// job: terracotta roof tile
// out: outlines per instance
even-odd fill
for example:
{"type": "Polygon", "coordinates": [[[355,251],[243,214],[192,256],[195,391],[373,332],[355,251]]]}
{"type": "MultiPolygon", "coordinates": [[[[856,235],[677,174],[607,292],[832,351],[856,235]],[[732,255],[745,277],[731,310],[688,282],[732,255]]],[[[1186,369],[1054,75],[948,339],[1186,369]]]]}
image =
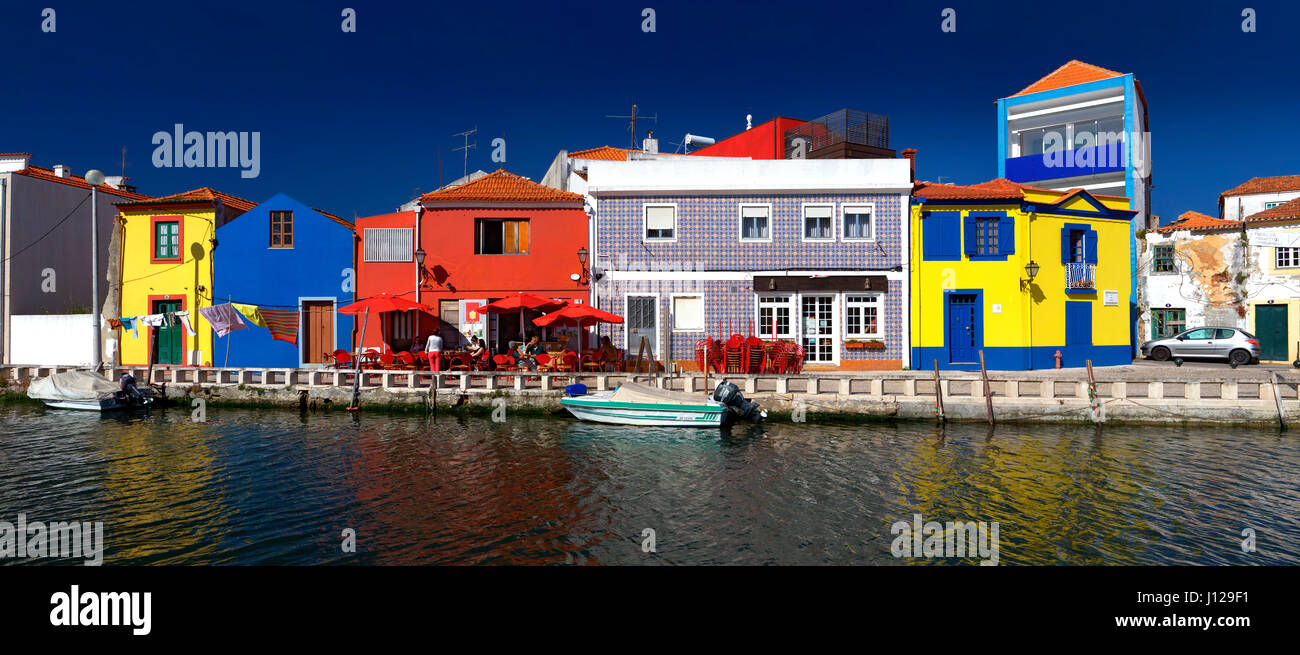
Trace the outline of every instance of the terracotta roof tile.
{"type": "Polygon", "coordinates": [[[1300,197],[1279,205],[1272,208],[1261,211],[1246,217],[1246,222],[1267,221],[1300,220],[1300,197]]]}
{"type": "Polygon", "coordinates": [[[1010,97],[1050,90],[1106,79],[1123,76],[1122,73],[1102,68],[1076,60],[1072,60],[1010,97]]]}
{"type": "Polygon", "coordinates": [[[915,185],[913,195],[933,199],[957,200],[968,199],[1019,199],[1023,197],[1022,190],[1026,188],[1036,191],[1036,187],[1031,187],[1000,178],[973,185],[961,185],[919,182],[915,185]]]}
{"type": "Polygon", "coordinates": [[[608,146],[603,146],[569,153],[569,158],[617,161],[627,161],[629,158],[629,154],[636,151],[608,146]]]}
{"type": "Polygon", "coordinates": [[[196,189],[173,195],[132,202],[116,203],[120,206],[127,206],[135,208],[156,204],[199,203],[221,201],[223,205],[237,210],[244,213],[256,206],[254,202],[217,191],[209,187],[202,187],[196,189]]]}
{"type": "Polygon", "coordinates": [[[526,203],[561,204],[582,203],[584,198],[579,194],[558,190],[532,181],[500,169],[487,175],[454,187],[424,194],[419,199],[424,203],[443,203],[466,202],[482,203],[501,202],[526,203]]]}
{"type": "MultiPolygon", "coordinates": [[[[63,177],[54,174],[53,170],[41,167],[28,165],[26,168],[13,173],[37,179],[55,182],[86,189],[92,187],[82,176],[70,175],[63,177]]],[[[146,200],[152,198],[147,195],[121,189],[116,189],[106,184],[98,186],[101,193],[106,193],[133,200],[146,200]]],[[[20,156],[27,153],[14,153],[20,156]]]]}
{"type": "Polygon", "coordinates": [[[1281,176],[1261,177],[1252,178],[1244,183],[1220,194],[1221,197],[1262,193],[1290,191],[1300,191],[1300,175],[1285,175],[1281,176]]]}
{"type": "Polygon", "coordinates": [[[1182,214],[1172,222],[1164,226],[1154,229],[1155,232],[1168,234],[1177,231],[1204,231],[1226,229],[1239,229],[1242,225],[1241,221],[1224,220],[1194,211],[1189,211],[1182,214]]]}

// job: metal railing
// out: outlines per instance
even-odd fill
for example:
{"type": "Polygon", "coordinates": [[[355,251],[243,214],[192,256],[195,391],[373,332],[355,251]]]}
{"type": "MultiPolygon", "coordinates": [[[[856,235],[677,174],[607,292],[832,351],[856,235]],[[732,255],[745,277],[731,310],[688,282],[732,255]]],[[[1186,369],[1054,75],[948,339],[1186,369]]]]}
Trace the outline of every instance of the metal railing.
{"type": "Polygon", "coordinates": [[[795,148],[794,143],[796,139],[802,139],[808,152],[843,142],[889,149],[889,117],[858,110],[843,109],[785,131],[786,158],[790,158],[795,148]]]}
{"type": "Polygon", "coordinates": [[[1073,262],[1064,264],[1065,276],[1065,289],[1086,289],[1090,290],[1095,289],[1096,285],[1095,280],[1095,274],[1096,264],[1086,263],[1073,262]]]}

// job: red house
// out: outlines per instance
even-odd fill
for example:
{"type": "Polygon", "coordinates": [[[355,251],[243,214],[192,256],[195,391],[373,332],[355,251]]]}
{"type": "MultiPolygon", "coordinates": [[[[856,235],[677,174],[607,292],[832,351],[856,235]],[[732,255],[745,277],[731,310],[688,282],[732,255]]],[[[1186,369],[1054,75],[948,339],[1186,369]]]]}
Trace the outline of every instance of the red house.
{"type": "MultiPolygon", "coordinates": [[[[588,223],[583,196],[551,188],[502,170],[480,178],[421,196],[418,210],[360,218],[356,221],[357,249],[357,298],[367,298],[383,292],[399,295],[436,309],[438,317],[420,312],[390,313],[371,317],[360,346],[403,351],[437,331],[443,337],[445,350],[458,349],[473,335],[482,336],[500,353],[521,333],[518,314],[484,315],[477,311],[480,306],[520,291],[551,299],[585,301],[589,292],[585,258],[588,241],[588,223]]],[[[525,315],[524,332],[536,332],[530,322],[536,313],[525,315]]]]}

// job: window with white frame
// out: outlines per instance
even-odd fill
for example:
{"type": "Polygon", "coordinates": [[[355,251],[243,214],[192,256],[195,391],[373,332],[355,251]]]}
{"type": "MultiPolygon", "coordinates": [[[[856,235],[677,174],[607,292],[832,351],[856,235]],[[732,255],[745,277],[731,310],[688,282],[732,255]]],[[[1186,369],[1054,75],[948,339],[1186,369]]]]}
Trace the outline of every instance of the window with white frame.
{"type": "Polygon", "coordinates": [[[1275,268],[1289,268],[1300,267],[1300,248],[1296,247],[1275,247],[1275,268]]]}
{"type": "Polygon", "coordinates": [[[1264,210],[1272,209],[1284,203],[1281,201],[1270,201],[1264,203],[1264,210]]]}
{"type": "Polygon", "coordinates": [[[846,325],[845,336],[850,338],[857,337],[879,337],[882,333],[880,324],[881,316],[881,300],[879,295],[851,295],[846,297],[846,325]]]}
{"type": "Polygon", "coordinates": [[[674,240],[676,235],[676,207],[669,205],[646,205],[645,209],[645,240],[674,240]]]}
{"type": "Polygon", "coordinates": [[[792,308],[792,296],[760,296],[758,302],[758,336],[763,339],[778,338],[793,338],[793,326],[791,322],[792,308]]]}
{"type": "Polygon", "coordinates": [[[834,235],[833,225],[834,221],[834,208],[830,205],[809,205],[804,207],[804,216],[803,239],[808,240],[834,240],[834,235]]]}
{"type": "Polygon", "coordinates": [[[869,206],[846,205],[843,209],[843,239],[848,240],[871,240],[875,238],[873,214],[873,208],[869,206]]]}
{"type": "Polygon", "coordinates": [[[748,240],[771,241],[771,226],[770,207],[765,205],[741,205],[740,210],[740,237],[742,241],[748,240]]]}
{"type": "Polygon", "coordinates": [[[673,312],[672,321],[674,331],[704,331],[704,300],[702,295],[680,295],[672,297],[672,308],[673,312]]]}

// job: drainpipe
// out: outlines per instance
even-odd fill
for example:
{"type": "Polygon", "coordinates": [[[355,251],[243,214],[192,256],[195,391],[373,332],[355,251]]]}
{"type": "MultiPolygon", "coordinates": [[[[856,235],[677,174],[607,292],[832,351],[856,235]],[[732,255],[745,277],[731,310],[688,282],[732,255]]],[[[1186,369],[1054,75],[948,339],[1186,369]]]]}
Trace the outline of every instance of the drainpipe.
{"type": "MultiPolygon", "coordinates": [[[[421,220],[424,208],[418,205],[415,209],[415,246],[418,251],[421,247],[421,220]]],[[[415,274],[416,290],[415,302],[421,303],[421,286],[420,273],[421,265],[417,263],[415,274]]]]}

